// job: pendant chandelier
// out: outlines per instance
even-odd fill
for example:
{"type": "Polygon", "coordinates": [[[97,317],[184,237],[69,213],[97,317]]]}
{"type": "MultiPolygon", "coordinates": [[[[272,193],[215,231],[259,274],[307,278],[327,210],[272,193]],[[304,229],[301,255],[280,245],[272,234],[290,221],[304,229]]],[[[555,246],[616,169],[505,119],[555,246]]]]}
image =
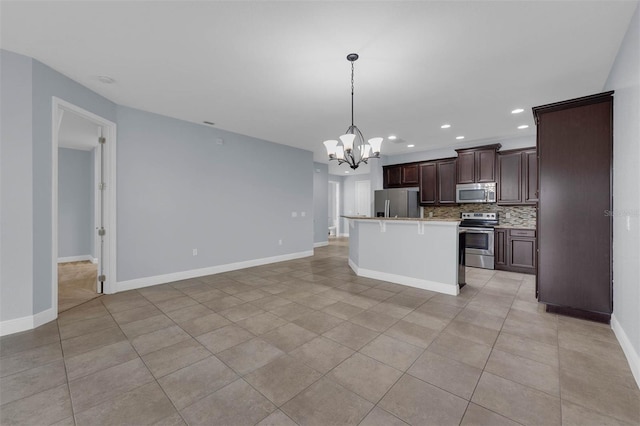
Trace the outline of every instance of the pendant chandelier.
{"type": "Polygon", "coordinates": [[[338,164],[347,163],[354,171],[362,163],[366,164],[370,158],[380,158],[380,149],[383,138],[379,137],[371,138],[366,142],[361,132],[354,124],[354,62],[359,58],[358,54],[352,53],[347,56],[347,60],[351,62],[351,124],[344,135],[339,137],[340,141],[334,140],[328,140],[324,142],[330,160],[337,160],[338,164]]]}

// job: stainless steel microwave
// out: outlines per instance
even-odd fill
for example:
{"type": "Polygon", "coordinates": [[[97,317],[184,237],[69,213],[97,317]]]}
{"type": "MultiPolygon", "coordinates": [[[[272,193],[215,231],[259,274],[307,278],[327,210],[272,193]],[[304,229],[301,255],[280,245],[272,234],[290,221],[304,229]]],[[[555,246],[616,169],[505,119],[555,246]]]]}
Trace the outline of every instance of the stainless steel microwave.
{"type": "Polygon", "coordinates": [[[492,203],[496,202],[496,182],[491,182],[489,183],[482,183],[460,184],[456,185],[456,203],[492,203]]]}

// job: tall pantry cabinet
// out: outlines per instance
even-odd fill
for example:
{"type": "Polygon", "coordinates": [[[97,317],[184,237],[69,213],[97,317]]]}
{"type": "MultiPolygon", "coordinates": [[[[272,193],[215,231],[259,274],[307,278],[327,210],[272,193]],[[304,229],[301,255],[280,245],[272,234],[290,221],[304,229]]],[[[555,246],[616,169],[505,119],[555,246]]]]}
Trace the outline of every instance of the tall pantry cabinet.
{"type": "Polygon", "coordinates": [[[537,129],[537,142],[539,193],[537,220],[538,244],[538,264],[536,288],[539,301],[547,305],[547,311],[570,315],[609,323],[612,310],[612,163],[613,137],[613,91],[599,94],[533,108],[537,129]]]}

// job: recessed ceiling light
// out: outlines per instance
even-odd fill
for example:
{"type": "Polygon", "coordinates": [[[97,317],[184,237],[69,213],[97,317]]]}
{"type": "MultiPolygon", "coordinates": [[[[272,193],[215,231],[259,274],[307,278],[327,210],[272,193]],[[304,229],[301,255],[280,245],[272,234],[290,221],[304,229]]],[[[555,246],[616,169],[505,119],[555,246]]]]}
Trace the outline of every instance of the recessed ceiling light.
{"type": "Polygon", "coordinates": [[[464,139],[464,136],[457,136],[456,138],[457,140],[461,140],[464,139]]]}
{"type": "Polygon", "coordinates": [[[451,125],[449,124],[444,124],[440,127],[443,129],[446,129],[451,127],[451,125]]]}
{"type": "Polygon", "coordinates": [[[343,173],[348,174],[349,174],[349,171],[346,171],[343,173]]]}
{"type": "Polygon", "coordinates": [[[99,81],[105,84],[111,84],[115,83],[115,79],[105,75],[101,75],[96,78],[99,80],[99,81]]]}
{"type": "Polygon", "coordinates": [[[388,139],[391,140],[396,140],[397,138],[397,136],[393,135],[388,136],[388,139]]]}
{"type": "Polygon", "coordinates": [[[412,148],[416,146],[414,144],[410,144],[406,146],[409,148],[412,148]]]}
{"type": "Polygon", "coordinates": [[[521,108],[518,108],[511,111],[512,114],[518,114],[523,112],[525,110],[521,108]]]}
{"type": "Polygon", "coordinates": [[[211,126],[215,125],[215,123],[210,121],[203,121],[204,124],[211,125],[211,126]]]}
{"type": "Polygon", "coordinates": [[[525,129],[529,127],[529,125],[522,125],[518,126],[518,129],[525,129]]]}

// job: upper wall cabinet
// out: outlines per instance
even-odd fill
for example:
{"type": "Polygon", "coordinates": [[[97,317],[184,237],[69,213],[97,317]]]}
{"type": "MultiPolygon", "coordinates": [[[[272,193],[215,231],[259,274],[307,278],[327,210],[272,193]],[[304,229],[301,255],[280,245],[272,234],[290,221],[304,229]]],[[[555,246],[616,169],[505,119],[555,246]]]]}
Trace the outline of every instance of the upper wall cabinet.
{"type": "Polygon", "coordinates": [[[435,161],[420,164],[420,180],[419,189],[420,205],[436,205],[438,200],[437,193],[437,186],[438,182],[437,177],[437,165],[435,161]]]}
{"type": "Polygon", "coordinates": [[[457,163],[457,177],[456,181],[458,184],[469,183],[473,183],[496,182],[496,152],[502,146],[499,144],[485,146],[473,148],[455,150],[458,154],[457,163]]]}
{"type": "Polygon", "coordinates": [[[530,149],[507,151],[498,153],[497,158],[497,189],[498,193],[497,200],[498,204],[505,205],[524,205],[537,203],[537,156],[535,148],[528,148],[530,149]]]}
{"type": "Polygon", "coordinates": [[[420,164],[420,205],[431,205],[456,204],[455,194],[456,178],[456,158],[433,161],[420,164]]]}
{"type": "Polygon", "coordinates": [[[419,184],[419,163],[411,163],[409,164],[404,164],[387,166],[383,166],[383,187],[385,188],[413,187],[417,187],[419,184]]]}

